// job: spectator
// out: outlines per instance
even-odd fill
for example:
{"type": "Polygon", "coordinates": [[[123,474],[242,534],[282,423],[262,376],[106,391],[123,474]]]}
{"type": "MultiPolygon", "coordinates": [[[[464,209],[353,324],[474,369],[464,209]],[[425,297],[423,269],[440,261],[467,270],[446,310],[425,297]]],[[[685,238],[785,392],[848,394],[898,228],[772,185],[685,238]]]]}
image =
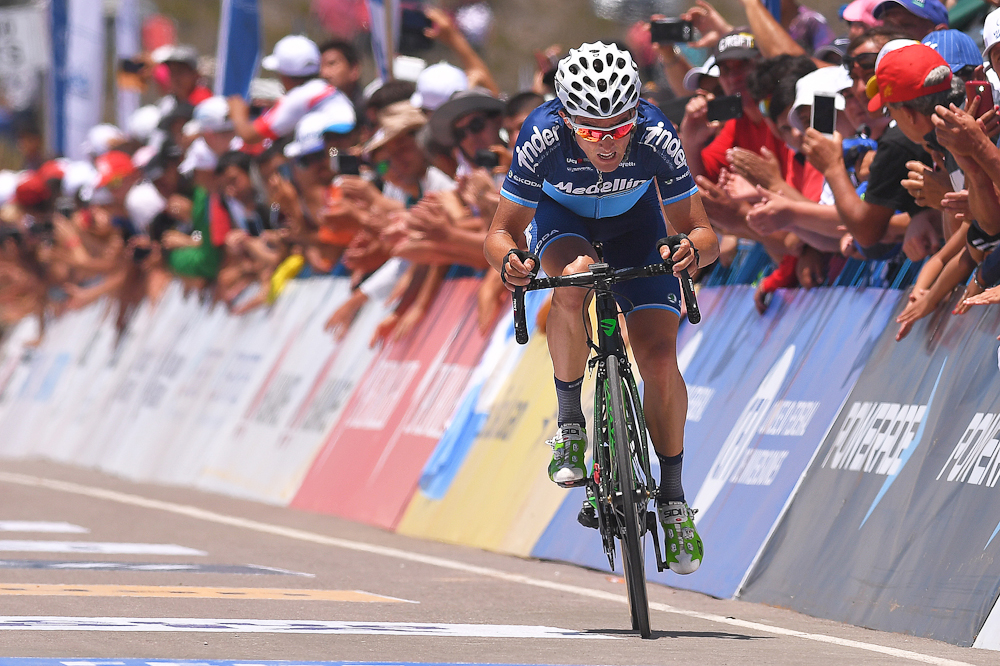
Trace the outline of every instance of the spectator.
{"type": "Polygon", "coordinates": [[[360,108],[362,101],[362,89],[359,84],[361,72],[359,55],[356,48],[351,44],[343,40],[334,39],[326,42],[319,47],[320,57],[319,77],[331,85],[344,93],[356,108],[360,108]]]}
{"type": "Polygon", "coordinates": [[[320,64],[320,53],[314,42],[301,35],[291,35],[283,38],[275,45],[273,53],[262,60],[262,68],[278,73],[282,84],[287,92],[265,114],[250,122],[248,104],[240,96],[230,96],[229,101],[230,113],[237,135],[248,144],[257,143],[266,139],[274,140],[292,133],[298,123],[307,113],[333,110],[337,107],[353,106],[344,93],[338,90],[318,76],[320,64]]]}
{"type": "Polygon", "coordinates": [[[948,12],[944,5],[938,0],[884,0],[874,8],[873,14],[876,19],[882,20],[886,27],[914,40],[920,41],[931,32],[948,29],[948,12]]]}
{"type": "Polygon", "coordinates": [[[158,104],[162,113],[168,114],[177,103],[185,103],[195,106],[212,96],[211,90],[200,84],[200,76],[198,70],[198,51],[191,45],[165,45],[153,51],[151,57],[154,63],[165,66],[169,73],[167,94],[158,104]]]}
{"type": "Polygon", "coordinates": [[[16,121],[14,125],[16,145],[22,159],[21,170],[32,170],[37,168],[45,161],[44,140],[36,122],[33,117],[25,116],[16,121]]]}
{"type": "Polygon", "coordinates": [[[874,17],[874,10],[883,0],[855,0],[846,5],[840,18],[848,24],[848,38],[855,39],[871,28],[881,26],[882,21],[874,17]]]}
{"type": "Polygon", "coordinates": [[[459,177],[469,174],[475,168],[477,151],[487,151],[501,143],[499,132],[502,126],[504,103],[485,90],[476,88],[454,94],[451,99],[436,110],[430,118],[431,135],[437,143],[453,148],[453,153],[458,165],[456,173],[459,177]]]}

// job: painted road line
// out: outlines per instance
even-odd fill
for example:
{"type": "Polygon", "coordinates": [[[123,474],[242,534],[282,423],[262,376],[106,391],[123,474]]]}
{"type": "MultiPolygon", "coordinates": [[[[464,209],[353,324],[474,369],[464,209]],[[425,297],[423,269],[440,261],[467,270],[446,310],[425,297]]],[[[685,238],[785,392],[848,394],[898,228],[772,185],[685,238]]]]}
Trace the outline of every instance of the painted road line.
{"type": "Polygon", "coordinates": [[[281,588],[190,587],[186,586],[154,586],[95,584],[74,585],[70,584],[38,584],[0,583],[0,596],[146,597],[151,598],[232,599],[258,600],[329,601],[367,603],[419,603],[413,601],[375,594],[359,590],[324,590],[281,588]]]}
{"type": "Polygon", "coordinates": [[[227,574],[246,575],[289,575],[305,577],[315,577],[315,574],[294,571],[259,565],[223,565],[201,564],[88,561],[18,560],[0,560],[0,569],[57,570],[125,571],[162,573],[162,572],[227,574]]]}
{"type": "Polygon", "coordinates": [[[118,543],[96,542],[19,540],[0,540],[0,552],[37,552],[60,553],[95,554],[174,555],[193,556],[206,556],[205,552],[173,544],[118,543]]]}
{"type": "MultiPolygon", "coordinates": [[[[0,660],[0,666],[481,666],[467,662],[457,663],[441,663],[390,661],[255,661],[209,660],[174,659],[169,661],[152,659],[122,659],[118,660],[98,659],[48,659],[36,657],[13,657],[0,660]]],[[[491,663],[487,666],[530,666],[527,664],[495,664],[491,663]]],[[[542,666],[536,663],[531,666],[542,666]]]]}
{"type": "Polygon", "coordinates": [[[0,630],[57,631],[148,632],[267,633],[419,636],[494,638],[598,639],[614,640],[622,637],[544,626],[385,622],[322,621],[314,620],[258,620],[236,619],[92,617],[8,616],[0,616],[0,630]]]}
{"type": "MultiPolygon", "coordinates": [[[[585,597],[625,604],[629,603],[626,596],[586,587],[559,583],[443,558],[310,532],[219,513],[193,506],[164,501],[75,483],[14,473],[0,472],[0,481],[52,490],[166,512],[208,522],[301,541],[433,566],[585,597]]],[[[649,606],[653,610],[698,619],[717,624],[855,649],[936,666],[974,666],[968,663],[877,644],[791,629],[780,626],[680,608],[652,601],[649,606]]]]}
{"type": "Polygon", "coordinates": [[[88,529],[83,527],[64,522],[28,521],[6,520],[0,520],[0,532],[25,532],[48,533],[71,533],[80,534],[89,533],[88,529]]]}

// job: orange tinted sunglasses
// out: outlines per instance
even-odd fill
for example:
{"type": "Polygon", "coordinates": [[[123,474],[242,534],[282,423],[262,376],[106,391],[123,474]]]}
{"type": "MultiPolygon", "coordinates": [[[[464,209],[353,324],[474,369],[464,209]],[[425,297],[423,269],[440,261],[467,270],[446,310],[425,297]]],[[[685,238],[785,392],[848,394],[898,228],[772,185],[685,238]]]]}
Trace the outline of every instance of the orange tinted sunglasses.
{"type": "Polygon", "coordinates": [[[601,128],[579,125],[570,120],[570,124],[577,136],[585,141],[592,142],[598,142],[602,140],[606,137],[610,137],[615,140],[623,138],[631,132],[636,124],[637,116],[633,116],[630,120],[608,128],[601,128]]]}

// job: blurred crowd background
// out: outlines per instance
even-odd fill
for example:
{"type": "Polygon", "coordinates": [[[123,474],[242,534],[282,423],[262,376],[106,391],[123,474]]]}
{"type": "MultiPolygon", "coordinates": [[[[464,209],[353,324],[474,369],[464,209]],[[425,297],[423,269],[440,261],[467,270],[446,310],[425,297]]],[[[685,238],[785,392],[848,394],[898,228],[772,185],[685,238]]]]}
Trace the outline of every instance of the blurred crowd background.
{"type": "MultiPolygon", "coordinates": [[[[697,276],[703,284],[751,283],[761,313],[777,289],[866,284],[911,289],[898,336],[964,288],[956,315],[979,303],[1000,302],[1000,220],[998,122],[992,94],[966,97],[967,83],[1000,89],[990,58],[1000,38],[1000,16],[983,0],[856,0],[848,5],[748,0],[728,4],[612,1],[530,3],[523,0],[400,4],[398,40],[381,38],[373,3],[351,0],[259,4],[260,56],[220,62],[223,19],[214,4],[164,0],[130,5],[129,18],[142,27],[126,56],[120,46],[108,65],[73,62],[106,83],[97,94],[100,117],[76,134],[64,129],[49,79],[63,72],[59,52],[32,74],[30,40],[0,68],[3,99],[0,119],[0,332],[26,317],[37,317],[42,340],[46,320],[103,299],[113,311],[122,334],[140,303],[157,302],[168,285],[179,280],[190,294],[239,314],[274,303],[290,280],[329,275],[349,277],[355,290],[326,322],[332,336],[343,336],[364,304],[373,299],[395,304],[371,344],[401,340],[422,320],[443,281],[457,275],[481,276],[478,322],[486,332],[507,309],[507,291],[483,259],[482,247],[523,121],[534,108],[553,96],[554,68],[567,49],[598,38],[627,46],[642,69],[643,93],[672,119],[723,247],[721,260],[697,276]],[[812,109],[816,95],[833,99],[836,127],[815,130],[812,109]],[[663,39],[650,21],[690,26],[690,35],[663,39]],[[244,91],[234,94],[226,79],[238,65],[250,69],[244,91]]],[[[121,6],[105,18],[110,35],[124,21],[121,6]]],[[[28,6],[43,28],[59,17],[28,6]]],[[[74,106],[58,106],[73,121],[74,106]]]]}

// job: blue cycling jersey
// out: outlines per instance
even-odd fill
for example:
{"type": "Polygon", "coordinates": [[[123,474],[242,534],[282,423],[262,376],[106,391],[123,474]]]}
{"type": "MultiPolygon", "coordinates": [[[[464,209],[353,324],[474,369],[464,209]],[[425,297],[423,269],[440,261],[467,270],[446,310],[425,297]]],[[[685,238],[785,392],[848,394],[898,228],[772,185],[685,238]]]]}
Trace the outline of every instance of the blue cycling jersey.
{"type": "Polygon", "coordinates": [[[516,203],[535,208],[543,192],[557,202],[583,218],[604,218],[618,216],[630,210],[656,180],[663,203],[668,204],[689,197],[697,191],[676,129],[657,107],[643,100],[639,100],[637,124],[624,159],[614,172],[599,174],[575,140],[575,135],[558,114],[564,109],[557,98],[537,107],[526,119],[516,142],[513,162],[501,190],[501,195],[516,203]]]}

